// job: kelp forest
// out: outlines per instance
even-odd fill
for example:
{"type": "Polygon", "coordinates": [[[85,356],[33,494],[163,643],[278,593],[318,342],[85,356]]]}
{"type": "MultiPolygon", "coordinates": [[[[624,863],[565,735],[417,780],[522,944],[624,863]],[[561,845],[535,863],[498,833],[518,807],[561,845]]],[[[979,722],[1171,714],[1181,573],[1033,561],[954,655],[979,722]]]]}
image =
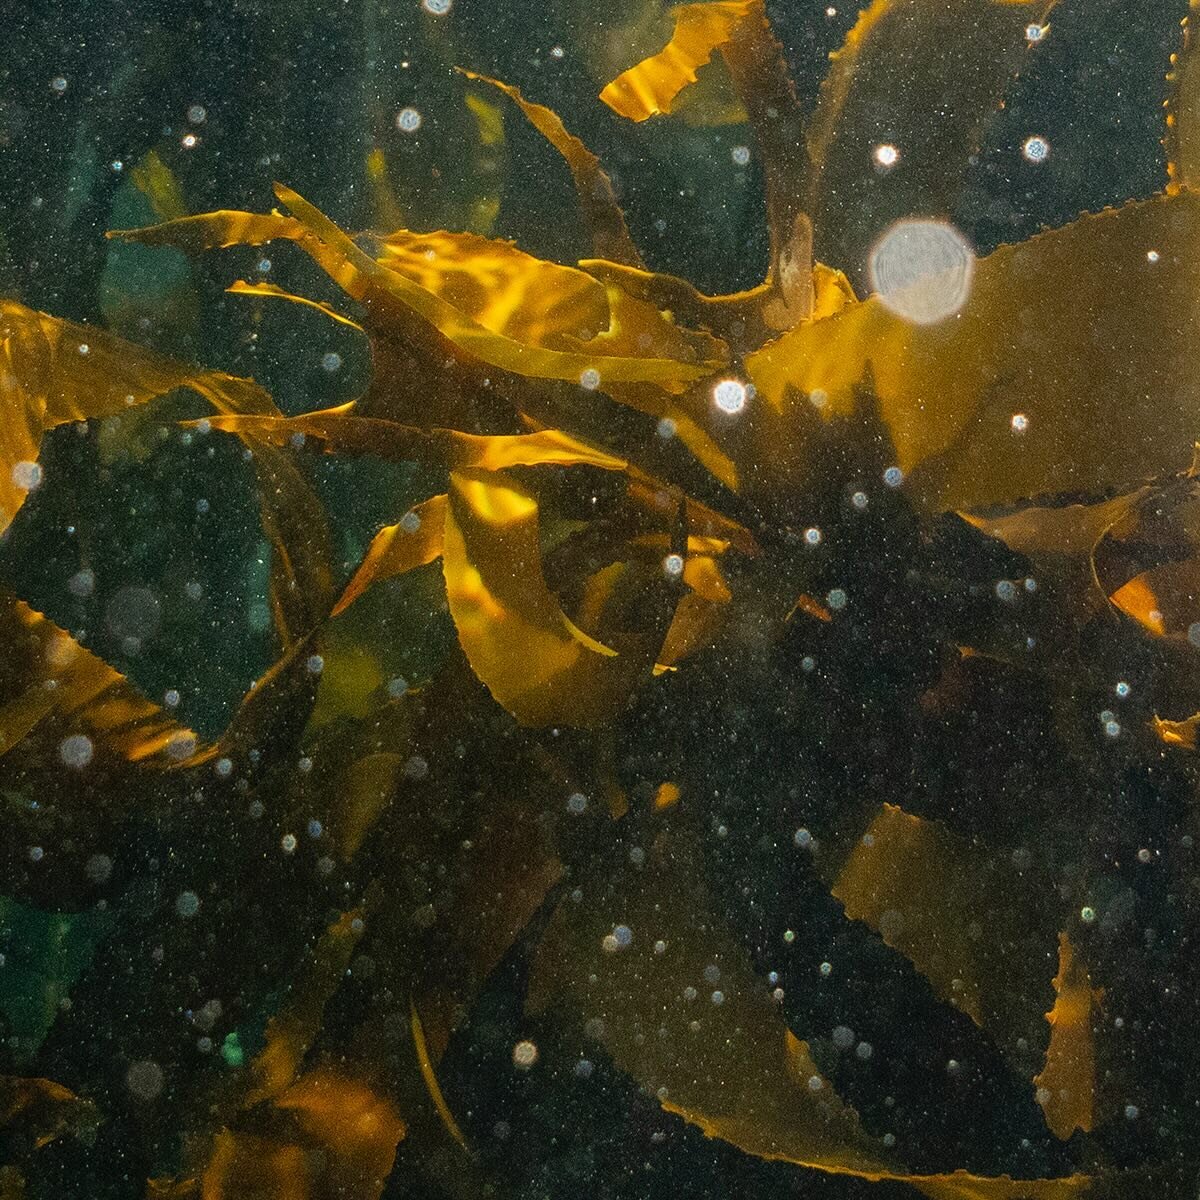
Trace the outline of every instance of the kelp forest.
{"type": "Polygon", "coordinates": [[[7,0],[0,44],[0,1199],[5,1200],[557,1200],[573,1196],[867,1200],[1193,1200],[1200,1180],[1200,52],[1182,0],[711,0],[672,7],[658,0],[89,0],[7,0]]]}

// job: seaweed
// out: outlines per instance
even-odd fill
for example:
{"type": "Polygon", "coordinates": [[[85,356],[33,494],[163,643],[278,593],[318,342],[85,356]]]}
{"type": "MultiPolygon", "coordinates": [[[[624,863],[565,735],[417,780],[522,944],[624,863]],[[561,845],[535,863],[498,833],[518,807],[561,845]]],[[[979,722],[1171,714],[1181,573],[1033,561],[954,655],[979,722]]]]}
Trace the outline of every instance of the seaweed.
{"type": "Polygon", "coordinates": [[[949,224],[964,166],[1052,5],[1044,0],[873,0],[833,60],[814,113],[803,112],[761,0],[682,5],[665,48],[610,81],[599,99],[629,121],[661,119],[720,54],[762,162],[770,267],[757,287],[717,296],[646,265],[601,163],[554,112],[502,81],[464,70],[462,86],[500,91],[566,161],[593,252],[568,266],[474,232],[347,232],[291,187],[275,185],[282,212],[213,211],[109,236],[183,252],[291,242],[336,285],[336,302],[238,279],[231,294],[312,306],[368,342],[372,379],[357,401],[286,415],[256,382],[190,366],[7,300],[1,305],[0,501],[6,526],[41,480],[42,443],[55,427],[145,407],[196,437],[235,436],[254,465],[278,658],[215,739],[185,728],[73,637],[8,593],[0,617],[0,853],[10,902],[52,912],[112,907],[115,918],[43,1040],[12,1057],[0,1092],[5,1194],[346,1197],[517,1194],[484,1124],[498,1087],[467,1067],[499,1043],[510,1056],[496,1071],[543,1096],[597,1071],[634,1121],[653,1122],[731,1181],[752,1162],[780,1164],[817,1194],[1056,1200],[1195,1188],[1191,830],[1200,706],[1193,258],[1200,204],[1191,188],[1195,66],[1190,34],[1175,64],[1164,191],[977,257],[949,224]],[[309,465],[317,456],[419,465],[430,485],[418,503],[398,503],[345,583],[309,465]],[[382,682],[383,630],[362,614],[401,580],[431,579],[455,636],[425,680],[382,682]],[[879,259],[893,236],[926,260],[896,285],[879,259]],[[214,411],[180,421],[162,398],[187,389],[214,411]],[[355,703],[340,698],[337,662],[370,680],[355,703]],[[1144,1109],[1159,1133],[1131,1148],[1123,1132],[1144,1109]],[[1171,936],[1146,936],[1154,901],[1171,936]]]}

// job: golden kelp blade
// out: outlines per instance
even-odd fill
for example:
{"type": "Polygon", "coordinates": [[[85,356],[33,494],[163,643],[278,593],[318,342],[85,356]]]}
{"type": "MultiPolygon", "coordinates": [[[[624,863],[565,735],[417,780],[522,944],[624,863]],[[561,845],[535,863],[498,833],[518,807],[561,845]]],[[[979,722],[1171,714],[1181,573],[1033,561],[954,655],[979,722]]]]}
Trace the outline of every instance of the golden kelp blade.
{"type": "Polygon", "coordinates": [[[445,524],[443,563],[449,605],[463,649],[473,669],[498,702],[523,724],[590,726],[609,719],[625,705],[637,680],[651,668],[654,650],[628,648],[624,654],[590,639],[569,621],[542,574],[537,501],[530,492],[505,474],[472,470],[453,473],[445,524]]]}
{"type": "Polygon", "coordinates": [[[1035,1042],[1040,1030],[1041,997],[1049,980],[1040,972],[1044,961],[1035,904],[1028,899],[1030,889],[1003,866],[994,863],[939,824],[884,803],[843,864],[830,890],[851,918],[866,922],[888,945],[905,955],[929,981],[937,995],[987,1030],[1002,1048],[1011,1052],[1021,1038],[1035,1042]],[[988,931],[982,937],[975,935],[977,925],[988,931]]]}
{"type": "Polygon", "coordinates": [[[1171,88],[1167,105],[1165,145],[1167,155],[1167,194],[1174,194],[1186,187],[1196,188],[1200,183],[1200,55],[1196,46],[1200,16],[1200,0],[1189,0],[1189,14],[1183,24],[1183,42],[1179,51],[1171,57],[1172,68],[1168,78],[1171,88]]]}
{"type": "Polygon", "coordinates": [[[1189,631],[1200,615],[1197,605],[1197,597],[1200,593],[1200,559],[1190,558],[1182,561],[1169,563],[1141,573],[1126,582],[1110,596],[1111,603],[1153,635],[1181,640],[1189,638],[1189,631]]]}
{"type": "Polygon", "coordinates": [[[1042,1105],[1048,1126],[1062,1140],[1067,1140],[1076,1129],[1089,1133],[1094,1125],[1096,1076],[1094,1024],[1099,1020],[1098,1008],[1102,993],[1092,988],[1088,972],[1066,934],[1059,937],[1059,970],[1054,980],[1055,1000],[1052,1010],[1046,1014],[1051,1026],[1051,1035],[1043,1071],[1034,1080],[1038,1102],[1042,1105]]]}
{"type": "Polygon", "coordinates": [[[345,610],[372,585],[430,563],[441,556],[446,500],[444,493],[414,506],[400,523],[386,526],[375,535],[366,555],[333,610],[332,615],[336,616],[345,610]]]}
{"type": "Polygon", "coordinates": [[[686,4],[675,9],[675,28],[671,39],[663,50],[619,75],[601,91],[600,99],[620,115],[634,121],[643,121],[656,114],[669,113],[676,97],[683,88],[696,80],[696,73],[731,36],[739,23],[749,15],[761,10],[761,0],[718,0],[714,3],[686,4]]]}
{"type": "Polygon", "coordinates": [[[100,329],[60,320],[11,301],[0,301],[0,533],[5,529],[40,476],[37,464],[43,433],[64,423],[117,414],[183,386],[214,393],[243,382],[217,373],[200,372],[136,346],[100,329]]]}
{"type": "Polygon", "coordinates": [[[500,90],[517,104],[526,118],[551,144],[564,160],[571,172],[582,211],[592,236],[593,253],[598,257],[631,266],[642,266],[642,259],[631,237],[610,179],[597,158],[579,138],[567,131],[561,119],[549,107],[526,100],[518,89],[493,78],[467,70],[461,71],[468,79],[488,84],[500,90]]]}
{"type": "Polygon", "coordinates": [[[604,355],[602,351],[565,351],[531,344],[490,330],[474,316],[461,311],[446,299],[397,271],[377,263],[326,217],[292,190],[277,184],[277,196],[290,207],[314,237],[301,243],[329,275],[354,298],[362,301],[376,292],[404,305],[464,353],[493,366],[524,376],[579,381],[586,371],[599,371],[602,380],[653,383],[672,391],[682,391],[688,381],[703,376],[710,364],[683,362],[647,356],[604,355]]]}
{"type": "Polygon", "coordinates": [[[543,430],[528,434],[504,435],[474,435],[446,429],[420,429],[383,419],[356,416],[353,403],[289,418],[265,415],[221,415],[209,419],[209,427],[254,438],[280,446],[309,445],[328,453],[363,454],[399,462],[415,462],[458,470],[501,470],[517,466],[560,465],[587,465],[616,472],[627,468],[625,461],[593,447],[559,430],[543,430]]]}
{"type": "Polygon", "coordinates": [[[595,1020],[599,1038],[617,1066],[660,1101],[665,1110],[756,1157],[869,1180],[906,1182],[936,1200],[1065,1200],[1082,1195],[1090,1181],[1080,1176],[1048,1180],[1017,1180],[960,1173],[910,1175],[884,1147],[863,1130],[853,1109],[844,1104],[814,1065],[805,1043],[791,1033],[763,983],[754,976],[748,957],[717,917],[703,888],[698,846],[687,836],[664,831],[650,848],[644,870],[618,869],[613,878],[582,880],[583,903],[565,902],[557,908],[536,955],[530,982],[529,1005],[536,1013],[551,1004],[571,1005],[581,1023],[595,1020]],[[633,933],[626,945],[605,944],[619,924],[633,933]],[[688,895],[688,905],[662,902],[671,895],[688,895]],[[690,1002],[684,989],[701,993],[690,1002]]]}
{"type": "Polygon", "coordinates": [[[492,333],[534,346],[568,350],[606,329],[610,318],[604,289],[583,271],[534,257],[506,242],[464,233],[396,231],[378,242],[378,264],[395,272],[492,333]]]}
{"type": "Polygon", "coordinates": [[[81,1099],[67,1088],[48,1079],[0,1075],[0,1137],[14,1145],[25,1144],[39,1149],[59,1138],[99,1123],[99,1115],[91,1102],[81,1099]]]}
{"type": "Polygon", "coordinates": [[[436,1072],[430,1056],[421,1020],[415,1003],[410,998],[410,1021],[414,1046],[421,1074],[435,1108],[447,1131],[464,1150],[468,1149],[467,1142],[446,1101],[436,1077],[436,1072]]]}
{"type": "Polygon", "coordinates": [[[853,386],[869,372],[912,499],[927,510],[968,509],[1066,491],[1130,490],[1152,475],[1174,473],[1190,452],[1200,426],[1192,389],[1200,357],[1194,326],[1200,314],[1191,263],[1200,238],[1200,197],[1187,194],[1126,205],[999,250],[977,263],[971,295],[958,317],[937,325],[914,326],[889,313],[876,299],[848,307],[830,319],[801,326],[748,358],[747,367],[761,402],[779,416],[756,448],[759,473],[801,483],[817,447],[801,445],[790,463],[774,451],[816,392],[824,396],[824,417],[853,410],[853,386]]]}
{"type": "Polygon", "coordinates": [[[58,743],[69,735],[82,735],[96,753],[115,755],[132,763],[160,757],[162,766],[187,759],[196,747],[196,735],[171,719],[123,677],[62,630],[10,594],[0,593],[0,757],[33,734],[48,739],[50,752],[57,757],[58,743]]]}
{"type": "Polygon", "coordinates": [[[322,302],[287,292],[275,284],[263,281],[259,282],[249,282],[238,279],[225,290],[233,294],[275,298],[295,303],[316,310],[336,322],[363,333],[362,326],[322,302]]]}
{"type": "Polygon", "coordinates": [[[846,270],[857,283],[869,248],[895,219],[912,215],[949,217],[953,211],[968,157],[976,149],[981,127],[998,107],[1006,85],[1027,49],[1026,28],[1041,25],[1055,0],[966,0],[948,5],[941,0],[875,0],[860,15],[841,50],[834,52],[808,138],[815,172],[807,208],[814,222],[816,255],[846,270]],[[882,145],[892,146],[898,155],[894,168],[881,170],[874,153],[882,145]]]}
{"type": "Polygon", "coordinates": [[[164,246],[190,252],[241,245],[260,245],[275,239],[301,241],[310,235],[302,223],[279,213],[259,214],[238,210],[219,210],[214,212],[181,218],[142,228],[107,231],[106,237],[133,241],[152,246],[164,246]]]}

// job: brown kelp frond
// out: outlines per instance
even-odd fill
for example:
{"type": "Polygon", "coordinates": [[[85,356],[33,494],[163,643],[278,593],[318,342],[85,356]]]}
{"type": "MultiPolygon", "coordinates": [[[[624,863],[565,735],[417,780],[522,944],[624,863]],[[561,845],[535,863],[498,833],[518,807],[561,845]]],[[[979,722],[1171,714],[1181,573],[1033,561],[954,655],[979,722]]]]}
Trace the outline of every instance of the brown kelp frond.
{"type": "Polygon", "coordinates": [[[1058,492],[1094,493],[1136,487],[1149,476],[1177,471],[1182,447],[1191,447],[1197,429],[1182,384],[1196,358],[1188,317],[1196,305],[1187,262],[1200,230],[1200,200],[1187,193],[1125,205],[997,251],[975,263],[972,282],[954,321],[919,325],[894,314],[877,298],[846,308],[828,320],[802,325],[747,358],[747,370],[761,400],[789,422],[817,396],[822,417],[850,410],[853,386],[870,367],[882,414],[914,501],[931,510],[970,509],[1058,492]]]}
{"type": "Polygon", "coordinates": [[[485,75],[459,68],[466,78],[497,88],[517,104],[524,116],[546,139],[563,158],[571,172],[581,209],[591,234],[593,253],[597,256],[635,267],[644,265],[641,256],[632,240],[610,179],[597,158],[578,137],[568,132],[559,116],[546,106],[527,100],[517,88],[485,75]]]}
{"type": "Polygon", "coordinates": [[[1027,29],[1040,28],[1055,0],[973,0],[949,6],[937,0],[875,0],[862,11],[842,48],[833,54],[808,137],[815,171],[807,206],[816,230],[816,253],[860,282],[870,247],[894,219],[915,215],[947,217],[953,212],[967,160],[976,148],[982,126],[1000,104],[1006,86],[1028,45],[1027,29]]]}
{"type": "Polygon", "coordinates": [[[1164,145],[1167,157],[1167,178],[1165,188],[1168,195],[1178,194],[1182,189],[1200,184],[1200,59],[1196,48],[1199,5],[1191,0],[1188,15],[1182,23],[1181,47],[1171,57],[1171,68],[1167,76],[1170,89],[1166,103],[1164,145]]]}
{"type": "Polygon", "coordinates": [[[696,73],[717,51],[723,55],[749,119],[764,164],[770,259],[766,290],[757,314],[771,330],[783,330],[808,317],[813,308],[812,261],[812,225],[803,207],[810,171],[802,117],[780,46],[769,26],[762,0],[720,0],[716,3],[688,4],[674,9],[675,29],[665,49],[624,72],[604,88],[600,98],[620,115],[637,122],[670,110],[678,93],[696,80],[696,73]]]}

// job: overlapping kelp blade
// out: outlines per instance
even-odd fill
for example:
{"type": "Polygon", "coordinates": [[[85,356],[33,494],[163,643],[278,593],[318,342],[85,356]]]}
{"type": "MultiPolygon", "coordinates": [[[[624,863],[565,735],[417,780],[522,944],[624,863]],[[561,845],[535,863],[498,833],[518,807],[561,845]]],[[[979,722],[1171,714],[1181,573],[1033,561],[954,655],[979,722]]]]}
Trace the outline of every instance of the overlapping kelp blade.
{"type": "Polygon", "coordinates": [[[158,705],[146,699],[130,682],[43,616],[9,594],[0,592],[0,758],[31,737],[37,737],[40,755],[59,766],[59,744],[70,735],[87,738],[90,753],[134,763],[155,760],[164,765],[187,757],[196,746],[196,735],[170,718],[158,705]]]}
{"type": "Polygon", "coordinates": [[[1168,193],[1175,193],[1185,187],[1196,188],[1200,183],[1200,54],[1197,50],[1197,38],[1200,33],[1200,2],[1189,0],[1189,13],[1183,24],[1183,40],[1179,51],[1172,56],[1168,80],[1171,86],[1167,104],[1165,147],[1167,153],[1168,193]]]}
{"type": "Polygon", "coordinates": [[[1007,83],[1027,49],[1026,28],[1042,23],[1055,0],[968,0],[950,5],[938,0],[874,0],[860,15],[842,48],[833,55],[809,137],[815,175],[808,208],[813,219],[817,256],[846,270],[857,283],[871,245],[895,219],[910,215],[949,217],[953,211],[967,159],[976,148],[981,127],[999,105],[1007,83]],[[881,171],[873,153],[879,145],[894,145],[898,155],[894,168],[881,171]]]}
{"type": "Polygon", "coordinates": [[[432,562],[441,556],[446,500],[444,493],[418,504],[398,523],[386,526],[375,535],[365,557],[337,602],[332,615],[336,616],[346,609],[371,586],[432,562]]]}
{"type": "Polygon", "coordinates": [[[1047,1017],[1052,1029],[1044,1068],[1033,1081],[1049,1127],[1060,1139],[1067,1140],[1076,1129],[1090,1133],[1095,1120],[1096,1063],[1094,1026],[1100,1018],[1098,1010],[1101,992],[1092,988],[1088,971],[1065,933],[1059,936],[1059,970],[1054,980],[1055,1002],[1047,1017]]]}
{"type": "Polygon", "coordinates": [[[912,326],[874,300],[850,306],[831,318],[803,325],[747,358],[747,370],[768,413],[753,449],[761,474],[781,485],[806,479],[820,440],[787,438],[817,393],[826,418],[854,409],[854,386],[869,373],[911,497],[926,510],[968,509],[1055,493],[1130,490],[1152,475],[1173,473],[1183,466],[1198,431],[1190,383],[1200,344],[1194,336],[1198,308],[1190,263],[1200,235],[1200,197],[1187,194],[1125,205],[998,251],[977,263],[971,295],[958,317],[938,325],[912,326]]]}
{"type": "Polygon", "coordinates": [[[497,472],[461,471],[452,474],[445,524],[443,563],[448,601],[461,644],[472,668],[498,702],[523,724],[589,726],[612,718],[627,702],[635,684],[650,668],[657,646],[628,644],[619,652],[590,638],[568,620],[557,598],[550,592],[542,572],[537,501],[531,492],[510,477],[497,472]]]}
{"type": "Polygon", "coordinates": [[[99,328],[77,324],[43,314],[11,301],[0,301],[0,533],[7,527],[39,477],[36,466],[44,433],[64,423],[123,413],[131,407],[183,387],[219,393],[242,382],[218,373],[199,371],[138,347],[99,328]]]}
{"type": "Polygon", "coordinates": [[[1036,1043],[1041,1027],[1042,1004],[1050,983],[1049,947],[1055,943],[1038,926],[1039,901],[1011,866],[977,850],[937,822],[924,819],[884,803],[840,868],[830,890],[851,918],[866,922],[887,944],[907,957],[944,1001],[956,1007],[989,1032],[1001,1047],[1011,1052],[1021,1038],[1036,1043]]]}
{"type": "Polygon", "coordinates": [[[77,1096],[69,1089],[49,1079],[0,1075],[0,1145],[11,1151],[31,1151],[40,1149],[58,1138],[80,1132],[99,1123],[100,1115],[92,1103],[77,1096]]]}
{"type": "Polygon", "coordinates": [[[249,282],[238,279],[225,290],[232,294],[279,299],[307,307],[319,312],[335,322],[361,332],[363,326],[338,312],[328,304],[288,292],[276,285],[267,281],[249,282]]]}
{"type": "Polygon", "coordinates": [[[815,1067],[805,1043],[790,1032],[763,982],[755,977],[746,953],[727,932],[704,892],[695,844],[689,836],[663,832],[649,851],[644,869],[618,871],[608,878],[598,872],[580,885],[583,899],[565,898],[556,909],[537,952],[530,981],[529,1004],[537,1012],[552,1004],[567,1005],[581,1022],[592,1022],[612,1060],[647,1092],[658,1095],[665,1110],[756,1157],[869,1180],[907,1182],[934,1200],[1062,1200],[1083,1195],[1089,1181],[1081,1176],[1047,1180],[1016,1180],[959,1173],[910,1175],[881,1144],[864,1132],[853,1109],[845,1105],[815,1067]],[[619,924],[633,933],[628,945],[605,949],[605,940],[619,924]],[[663,896],[687,895],[688,904],[663,903],[663,896]]]}
{"type": "Polygon", "coordinates": [[[597,158],[578,137],[570,133],[556,113],[546,106],[526,100],[517,88],[487,76],[465,70],[463,74],[469,79],[487,84],[500,90],[516,103],[526,118],[552,145],[570,169],[581,208],[592,239],[593,253],[598,257],[635,267],[642,265],[642,259],[631,237],[610,179],[597,158]]]}
{"type": "MultiPolygon", "coordinates": [[[[810,168],[802,117],[783,53],[770,27],[762,0],[720,0],[716,3],[682,5],[674,10],[675,25],[671,39],[663,50],[622,73],[601,91],[601,99],[618,113],[637,122],[670,110],[678,93],[696,80],[696,71],[719,50],[728,66],[738,97],[745,108],[764,167],[770,264],[765,292],[746,296],[754,326],[763,322],[774,331],[786,329],[809,316],[813,308],[812,227],[804,203],[810,168]]],[[[733,309],[739,298],[729,297],[733,309]]]]}

